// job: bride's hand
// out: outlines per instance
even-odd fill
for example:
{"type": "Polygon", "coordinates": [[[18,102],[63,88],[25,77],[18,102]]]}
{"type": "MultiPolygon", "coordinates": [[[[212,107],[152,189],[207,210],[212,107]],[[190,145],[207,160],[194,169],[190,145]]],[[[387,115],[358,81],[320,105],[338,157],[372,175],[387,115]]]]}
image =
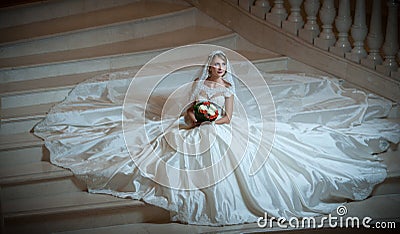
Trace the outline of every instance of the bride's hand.
{"type": "Polygon", "coordinates": [[[190,116],[191,124],[192,122],[192,127],[195,127],[201,125],[201,122],[198,122],[194,116],[190,116]]]}
{"type": "Polygon", "coordinates": [[[197,126],[201,123],[198,123],[196,118],[195,117],[193,107],[192,107],[188,109],[187,112],[187,116],[188,116],[192,126],[193,127],[197,126]]]}

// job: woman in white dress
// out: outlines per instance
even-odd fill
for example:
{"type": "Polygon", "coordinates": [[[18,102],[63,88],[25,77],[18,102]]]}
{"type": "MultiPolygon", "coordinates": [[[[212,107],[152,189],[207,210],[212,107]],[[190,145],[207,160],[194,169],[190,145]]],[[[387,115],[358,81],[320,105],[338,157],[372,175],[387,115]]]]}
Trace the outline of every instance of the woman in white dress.
{"type": "Polygon", "coordinates": [[[347,200],[360,200],[368,197],[376,184],[382,183],[386,176],[386,167],[375,154],[387,150],[391,143],[398,144],[400,136],[400,124],[384,120],[391,108],[391,101],[355,90],[345,90],[333,79],[292,74],[263,74],[275,103],[276,115],[252,99],[244,100],[240,86],[224,50],[215,50],[209,56],[197,80],[192,83],[187,108],[177,108],[188,115],[168,115],[168,97],[174,90],[174,86],[163,86],[158,97],[156,90],[153,98],[145,99],[141,92],[145,92],[146,80],[132,79],[135,73],[128,71],[106,74],[78,85],[63,102],[53,107],[45,119],[35,127],[35,134],[43,138],[51,156],[51,162],[62,167],[71,169],[77,177],[86,183],[89,192],[111,194],[116,196],[142,200],[170,211],[172,221],[202,225],[222,225],[255,222],[266,213],[272,216],[285,218],[314,216],[329,213],[347,200]],[[211,101],[218,107],[219,115],[215,121],[199,123],[194,115],[192,105],[200,101],[211,101]],[[266,123],[262,111],[273,114],[274,124],[266,123]],[[126,92],[133,81],[142,88],[136,92],[126,92]],[[256,161],[257,169],[250,173],[256,161]]]}

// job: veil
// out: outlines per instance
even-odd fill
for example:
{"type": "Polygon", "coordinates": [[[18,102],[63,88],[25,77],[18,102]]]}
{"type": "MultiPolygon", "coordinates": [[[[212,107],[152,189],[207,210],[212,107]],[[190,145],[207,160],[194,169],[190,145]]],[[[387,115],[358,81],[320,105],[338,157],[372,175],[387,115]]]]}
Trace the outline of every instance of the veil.
{"type": "Polygon", "coordinates": [[[193,89],[192,93],[189,100],[191,102],[195,101],[196,96],[198,95],[201,89],[202,88],[200,88],[203,83],[209,76],[209,72],[208,70],[214,57],[220,55],[222,55],[224,59],[225,57],[226,67],[226,71],[222,78],[226,82],[230,84],[228,88],[229,92],[234,95],[236,94],[235,83],[233,79],[233,72],[232,67],[228,58],[225,53],[221,50],[213,50],[209,55],[206,63],[205,64],[198,77],[198,81],[194,82],[193,89]]]}

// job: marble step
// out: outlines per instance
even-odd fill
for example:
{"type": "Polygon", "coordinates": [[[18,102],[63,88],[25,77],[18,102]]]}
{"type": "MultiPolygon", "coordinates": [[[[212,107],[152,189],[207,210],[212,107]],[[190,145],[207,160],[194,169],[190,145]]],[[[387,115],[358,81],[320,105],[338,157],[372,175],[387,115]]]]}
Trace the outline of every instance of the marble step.
{"type": "MultiPolygon", "coordinates": [[[[336,212],[336,210],[331,213],[331,217],[337,218],[336,223],[339,224],[339,218],[342,217],[345,221],[347,217],[358,217],[361,221],[365,217],[372,217],[370,229],[360,228],[361,229],[353,228],[334,229],[329,226],[329,222],[325,222],[322,228],[304,228],[300,227],[296,228],[292,227],[287,223],[281,223],[287,225],[287,227],[279,227],[275,221],[272,228],[268,227],[262,228],[255,223],[236,225],[231,225],[219,227],[189,225],[177,223],[168,223],[162,224],[144,223],[130,224],[81,229],[58,232],[60,234],[101,234],[116,233],[125,234],[132,233],[133,229],[137,233],[278,233],[282,234],[301,233],[346,233],[350,232],[361,233],[376,233],[375,224],[377,221],[382,222],[397,222],[396,225],[400,221],[398,215],[400,211],[399,206],[393,207],[394,204],[399,204],[400,200],[400,194],[385,195],[372,197],[363,201],[356,202],[352,202],[345,204],[349,214],[340,217],[336,212]]],[[[317,224],[320,224],[321,217],[316,217],[317,224]]],[[[381,231],[391,231],[392,229],[389,228],[381,231]]],[[[388,225],[393,225],[393,223],[385,223],[388,225]]]]}
{"type": "Polygon", "coordinates": [[[20,149],[25,148],[42,146],[43,142],[41,139],[28,132],[24,132],[24,133],[11,134],[7,135],[0,135],[0,151],[7,151],[15,149],[20,149]]]}
{"type": "Polygon", "coordinates": [[[393,149],[389,148],[386,152],[379,154],[384,163],[387,165],[387,177],[384,182],[380,184],[375,187],[371,196],[374,196],[388,194],[400,194],[400,149],[393,149]]]}
{"type": "Polygon", "coordinates": [[[0,137],[6,137],[10,135],[22,134],[26,134],[30,133],[33,129],[33,127],[43,118],[32,118],[30,119],[13,122],[7,122],[1,123],[0,132],[0,137]]]}
{"type": "Polygon", "coordinates": [[[99,70],[101,71],[79,73],[75,74],[63,75],[51,77],[42,78],[31,80],[17,81],[13,82],[5,83],[0,86],[0,97],[19,95],[29,93],[34,93],[66,89],[74,87],[77,84],[85,80],[90,78],[107,72],[107,70],[99,70]]]}
{"type": "MultiPolygon", "coordinates": [[[[1,197],[3,202],[20,199],[30,199],[34,197],[42,197],[67,193],[78,192],[87,190],[86,186],[79,181],[73,174],[71,171],[54,165],[46,161],[28,163],[2,168],[0,175],[1,197]]],[[[29,158],[29,155],[25,156],[29,158]]]]}
{"type": "MultiPolygon", "coordinates": [[[[44,161],[35,162],[28,164],[23,164],[13,167],[3,168],[0,173],[0,183],[1,187],[9,186],[23,184],[35,183],[39,181],[53,180],[61,178],[69,177],[73,175],[70,171],[54,165],[48,162],[44,161]]],[[[26,156],[29,157],[29,155],[26,156]]]]}
{"type": "MultiPolygon", "coordinates": [[[[0,9],[0,28],[5,28],[32,23],[35,22],[48,20],[56,18],[86,13],[119,6],[137,2],[137,0],[115,0],[111,1],[107,0],[55,0],[47,1],[39,0],[41,1],[36,1],[30,4],[16,5],[0,9]]],[[[180,2],[179,0],[174,2],[180,2]]]]}
{"type": "MultiPolygon", "coordinates": [[[[25,133],[4,135],[0,135],[0,172],[3,173],[4,179],[6,180],[8,179],[4,177],[10,177],[6,174],[6,171],[10,171],[10,168],[13,168],[17,166],[24,165],[34,164],[42,161],[49,161],[49,153],[43,144],[42,140],[31,133],[25,133]]],[[[9,176],[15,175],[13,171],[9,176]]],[[[25,173],[22,169],[19,173],[25,173]]]]}
{"type": "Polygon", "coordinates": [[[10,200],[2,203],[2,209],[6,233],[24,233],[28,232],[35,233],[48,233],[57,231],[72,230],[78,228],[92,228],[113,225],[139,223],[164,223],[169,221],[169,212],[157,207],[148,205],[140,201],[118,198],[108,195],[94,194],[90,194],[86,192],[71,192],[69,193],[61,193],[57,195],[44,196],[27,199],[20,199],[10,200]]]}
{"type": "Polygon", "coordinates": [[[24,183],[12,185],[13,186],[2,185],[1,197],[3,202],[19,199],[29,199],[33,197],[38,197],[53,196],[64,193],[70,193],[74,192],[87,191],[86,186],[81,183],[76,177],[69,175],[66,172],[62,178],[60,173],[59,178],[45,179],[25,184],[24,183]]]}
{"type": "Polygon", "coordinates": [[[150,36],[143,38],[134,39],[130,40],[85,48],[39,54],[4,59],[0,59],[2,66],[2,70],[6,70],[11,68],[15,69],[21,67],[29,67],[47,64],[53,64],[62,63],[68,61],[78,61],[86,59],[110,56],[115,56],[121,54],[140,52],[164,48],[168,48],[171,46],[183,45],[189,43],[200,42],[212,38],[226,36],[231,32],[225,30],[221,30],[198,26],[189,27],[173,31],[150,36]]]}
{"type": "MultiPolygon", "coordinates": [[[[51,107],[56,104],[55,102],[52,102],[48,103],[35,105],[31,105],[27,106],[2,109],[1,118],[2,125],[4,123],[27,120],[38,119],[42,119],[51,107]]],[[[50,101],[54,101],[56,100],[52,100],[50,101]]]]}
{"type": "Polygon", "coordinates": [[[137,39],[86,48],[35,55],[18,57],[9,59],[0,59],[1,68],[0,69],[0,83],[4,83],[65,75],[88,72],[110,70],[142,65],[161,52],[174,47],[188,44],[199,43],[211,43],[232,48],[236,39],[236,34],[229,31],[199,26],[191,26],[183,29],[137,39]]]}
{"type": "Polygon", "coordinates": [[[142,38],[158,34],[179,30],[183,28],[194,26],[196,21],[196,17],[201,17],[201,13],[197,13],[196,9],[184,5],[155,2],[141,2],[136,3],[109,9],[102,10],[98,12],[86,13],[82,15],[75,15],[65,18],[58,18],[43,22],[33,23],[33,25],[24,25],[13,28],[0,30],[1,35],[9,35],[0,40],[0,46],[1,48],[0,57],[3,61],[17,57],[28,56],[80,49],[142,38]]]}
{"type": "Polygon", "coordinates": [[[49,153],[40,140],[38,145],[30,146],[22,148],[11,148],[0,150],[0,170],[17,166],[17,165],[34,163],[42,161],[49,161],[49,153]]]}
{"type": "Polygon", "coordinates": [[[6,44],[24,42],[51,37],[60,36],[69,33],[112,25],[120,25],[121,23],[132,22],[136,20],[150,20],[155,17],[161,18],[165,18],[171,14],[182,10],[192,8],[188,4],[183,1],[179,4],[173,4],[168,2],[138,1],[131,1],[131,3],[118,6],[110,7],[87,12],[83,12],[71,15],[58,17],[50,19],[4,28],[0,28],[0,32],[3,36],[0,40],[0,46],[4,46],[6,44]]]}

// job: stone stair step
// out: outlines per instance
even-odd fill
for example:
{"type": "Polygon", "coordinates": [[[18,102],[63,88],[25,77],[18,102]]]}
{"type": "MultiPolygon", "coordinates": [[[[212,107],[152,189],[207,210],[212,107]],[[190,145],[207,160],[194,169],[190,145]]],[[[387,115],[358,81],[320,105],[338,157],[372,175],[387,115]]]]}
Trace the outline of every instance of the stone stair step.
{"type": "Polygon", "coordinates": [[[27,134],[31,132],[33,128],[42,118],[29,118],[28,116],[28,119],[19,121],[6,121],[1,123],[0,132],[0,137],[11,135],[27,133],[27,134]]]}
{"type": "Polygon", "coordinates": [[[91,228],[112,225],[147,222],[156,223],[169,222],[169,212],[157,207],[148,205],[140,201],[117,198],[109,195],[91,194],[84,192],[74,192],[72,193],[64,193],[56,195],[36,197],[29,199],[21,199],[6,201],[2,206],[4,221],[7,233],[21,233],[25,232],[42,233],[48,233],[56,231],[76,229],[77,228],[91,228]]]}
{"type": "Polygon", "coordinates": [[[382,195],[387,194],[400,194],[400,151],[398,150],[394,150],[390,149],[385,152],[378,155],[383,159],[383,161],[387,166],[387,172],[388,174],[386,180],[382,183],[376,186],[373,191],[372,196],[382,195]]]}
{"type": "Polygon", "coordinates": [[[6,202],[11,200],[24,199],[29,199],[33,197],[41,197],[52,196],[60,194],[76,192],[87,191],[87,189],[85,185],[70,173],[64,172],[66,173],[58,173],[58,178],[47,179],[45,178],[40,178],[40,180],[24,183],[24,182],[17,184],[2,185],[1,190],[1,194],[2,202],[6,202]]]}
{"type": "Polygon", "coordinates": [[[179,30],[138,39],[74,50],[18,57],[7,59],[0,59],[0,64],[3,64],[3,68],[0,68],[0,83],[4,83],[58,76],[88,72],[92,72],[134,67],[143,65],[149,60],[167,49],[182,45],[197,43],[210,43],[231,47],[236,40],[237,35],[229,31],[199,26],[194,26],[179,30]]]}
{"type": "Polygon", "coordinates": [[[49,155],[48,151],[44,147],[44,146],[40,144],[40,145],[23,148],[11,149],[0,150],[0,170],[3,170],[3,168],[7,168],[22,164],[27,164],[41,161],[45,160],[49,161],[49,155]]]}
{"type": "Polygon", "coordinates": [[[34,183],[38,181],[45,180],[53,180],[55,179],[69,177],[73,175],[71,171],[62,168],[45,161],[36,162],[32,163],[19,165],[12,167],[6,168],[1,170],[0,175],[0,186],[9,186],[15,184],[23,184],[34,183]]]}
{"type": "Polygon", "coordinates": [[[86,186],[79,181],[76,177],[74,177],[71,171],[56,166],[46,161],[40,161],[25,164],[15,165],[2,169],[0,175],[1,197],[3,202],[6,201],[20,199],[29,199],[33,197],[40,197],[60,194],[61,193],[66,193],[77,192],[86,190],[86,186]]]}
{"type": "MultiPolygon", "coordinates": [[[[135,223],[133,224],[129,224],[99,227],[98,228],[78,229],[69,231],[65,231],[55,232],[58,234],[107,234],[112,233],[127,234],[131,234],[134,229],[134,233],[201,233],[227,233],[231,234],[236,233],[248,233],[259,232],[266,233],[270,232],[279,231],[279,229],[275,228],[269,230],[265,230],[258,227],[256,223],[245,224],[237,225],[229,225],[220,227],[204,226],[194,225],[190,225],[178,223],[163,223],[159,224],[149,223],[135,223]]],[[[286,233],[281,231],[278,233],[282,234],[286,233]]]]}
{"type": "Polygon", "coordinates": [[[92,194],[85,192],[77,192],[75,193],[69,193],[59,194],[58,196],[44,197],[33,197],[29,199],[17,199],[6,201],[3,205],[3,210],[5,218],[10,217],[21,217],[35,215],[46,215],[59,213],[61,209],[62,212],[84,210],[85,208],[90,209],[101,208],[95,205],[101,204],[99,205],[108,207],[112,203],[121,203],[125,204],[134,203],[134,200],[122,199],[117,198],[113,196],[92,194]]]}
{"type": "Polygon", "coordinates": [[[97,58],[112,56],[123,54],[134,53],[165,48],[199,42],[205,41],[214,38],[226,36],[232,33],[230,31],[199,26],[192,26],[181,29],[149,36],[144,38],[140,38],[90,47],[70,50],[53,52],[31,55],[0,59],[1,69],[21,67],[36,66],[46,64],[62,63],[68,61],[76,61],[97,58]]]}
{"type": "Polygon", "coordinates": [[[24,42],[51,37],[58,37],[64,34],[74,32],[82,32],[80,31],[111,25],[121,24],[125,22],[139,20],[150,20],[155,17],[159,18],[163,18],[179,11],[190,8],[188,4],[173,4],[166,2],[148,2],[137,1],[129,4],[89,12],[85,12],[77,14],[36,22],[0,29],[0,34],[3,35],[0,39],[0,46],[11,43],[24,42]]]}
{"type": "Polygon", "coordinates": [[[387,151],[379,155],[387,166],[388,173],[388,177],[392,178],[399,177],[400,177],[400,150],[398,149],[388,149],[387,151]]]}
{"type": "Polygon", "coordinates": [[[29,105],[31,106],[19,107],[4,109],[2,109],[1,118],[2,123],[7,122],[20,121],[24,120],[39,119],[43,118],[48,111],[55,103],[45,103],[47,104],[29,105]]]}
{"type": "Polygon", "coordinates": [[[0,59],[4,59],[41,54],[46,54],[64,51],[76,50],[126,41],[143,38],[159,34],[178,30],[189,27],[194,26],[195,21],[194,19],[195,15],[199,15],[194,8],[188,8],[182,10],[146,18],[142,18],[135,20],[109,25],[96,27],[78,31],[74,31],[58,35],[50,36],[46,38],[33,40],[25,42],[8,44],[1,47],[0,59]]]}
{"type": "MultiPolygon", "coordinates": [[[[138,1],[136,0],[115,0],[111,1],[107,0],[53,0],[49,1],[37,0],[27,0],[33,2],[30,4],[27,3],[22,5],[9,6],[9,7],[0,9],[0,28],[4,28],[52,19],[72,15],[81,14],[86,12],[97,11],[103,9],[124,5],[138,1]]],[[[18,1],[8,0],[14,4],[18,1]]],[[[25,0],[17,0],[21,2],[25,0]]]]}
{"type": "MultiPolygon", "coordinates": [[[[219,227],[188,225],[177,223],[156,224],[152,223],[142,223],[108,226],[96,228],[67,231],[57,232],[60,234],[97,234],[120,233],[118,234],[131,233],[133,229],[138,233],[270,233],[283,233],[287,234],[294,233],[339,233],[351,231],[360,230],[360,233],[371,233],[367,230],[376,231],[373,227],[376,221],[392,221],[399,222],[399,215],[400,211],[399,206],[393,207],[393,204],[398,204],[400,201],[400,194],[394,195],[387,195],[372,197],[362,201],[352,202],[345,204],[348,211],[348,214],[344,216],[339,216],[335,210],[331,213],[332,217],[336,217],[338,219],[334,222],[339,224],[339,218],[343,217],[344,221],[348,217],[359,217],[360,223],[364,217],[370,217],[373,219],[370,223],[371,229],[356,228],[340,229],[332,229],[327,221],[323,228],[304,228],[300,227],[296,228],[290,227],[288,223],[285,223],[289,226],[286,228],[279,227],[276,222],[274,224],[272,228],[268,226],[264,228],[258,227],[257,223],[244,224],[240,225],[232,225],[219,227]]],[[[316,217],[316,223],[320,224],[321,217],[316,217]]]]}
{"type": "Polygon", "coordinates": [[[359,201],[350,202],[344,205],[347,207],[348,213],[344,217],[371,217],[374,221],[393,220],[397,220],[398,223],[400,220],[399,213],[400,215],[400,206],[393,204],[400,204],[400,194],[389,194],[385,195],[380,195],[371,197],[365,200],[359,201]]]}
{"type": "Polygon", "coordinates": [[[387,178],[384,182],[380,184],[375,187],[371,196],[374,196],[388,194],[400,194],[400,177],[389,177],[391,178],[387,178]]]}
{"type": "MultiPolygon", "coordinates": [[[[19,111],[14,108],[24,108],[30,106],[37,105],[54,103],[55,102],[59,102],[65,99],[69,92],[71,91],[72,87],[65,86],[58,89],[52,89],[37,91],[33,89],[29,90],[25,90],[28,92],[23,93],[21,92],[17,94],[1,96],[1,102],[2,110],[6,111],[8,116],[13,115],[15,111],[19,111]]],[[[20,116],[19,114],[15,113],[16,114],[20,116]]]]}
{"type": "Polygon", "coordinates": [[[85,80],[100,74],[108,72],[106,69],[101,71],[89,72],[83,73],[64,75],[43,78],[31,80],[17,81],[13,82],[5,83],[0,86],[0,96],[8,96],[29,93],[34,92],[38,92],[54,90],[58,90],[66,88],[72,88],[77,84],[85,80]]]}
{"type": "Polygon", "coordinates": [[[43,142],[40,138],[37,137],[30,133],[17,133],[19,134],[1,135],[0,136],[0,151],[6,150],[17,149],[38,146],[42,146],[43,142]]]}

